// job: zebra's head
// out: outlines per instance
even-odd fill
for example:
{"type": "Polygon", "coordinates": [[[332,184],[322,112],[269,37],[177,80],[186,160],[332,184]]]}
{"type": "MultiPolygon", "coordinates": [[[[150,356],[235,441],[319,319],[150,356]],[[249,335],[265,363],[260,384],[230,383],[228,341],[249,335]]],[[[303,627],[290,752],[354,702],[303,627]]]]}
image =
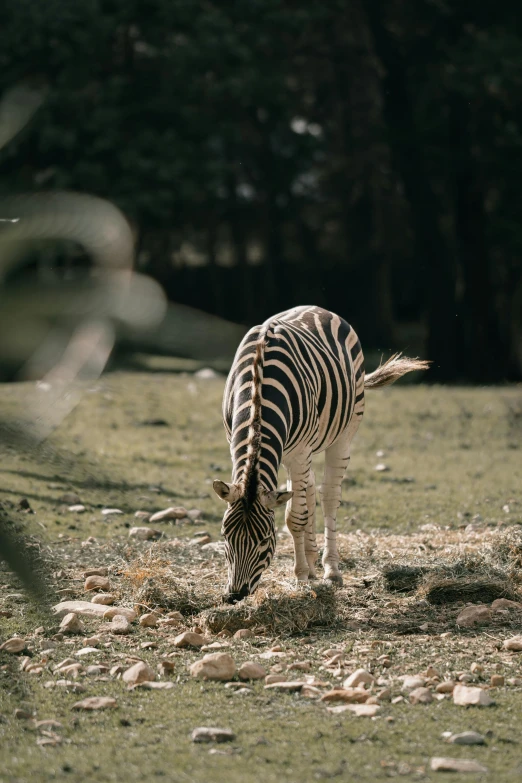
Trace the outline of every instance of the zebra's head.
{"type": "Polygon", "coordinates": [[[236,603],[254,592],[263,572],[269,565],[275,552],[276,538],[274,515],[274,508],[285,503],[294,495],[291,491],[269,491],[260,486],[252,500],[248,500],[241,485],[230,484],[217,480],[212,484],[216,494],[228,504],[224,516],[221,531],[225,539],[225,550],[228,567],[228,579],[227,592],[223,599],[229,603],[236,603]]]}

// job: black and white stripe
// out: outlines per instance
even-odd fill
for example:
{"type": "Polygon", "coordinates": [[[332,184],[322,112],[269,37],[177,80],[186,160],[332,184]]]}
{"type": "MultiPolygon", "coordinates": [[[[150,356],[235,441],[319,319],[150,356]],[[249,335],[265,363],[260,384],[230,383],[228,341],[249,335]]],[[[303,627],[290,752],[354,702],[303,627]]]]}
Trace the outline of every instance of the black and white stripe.
{"type": "MultiPolygon", "coordinates": [[[[335,537],[336,512],[340,502],[342,481],[349,461],[350,445],[363,415],[365,378],[362,349],[355,331],[339,316],[317,307],[298,307],[275,316],[262,325],[251,329],[240,344],[226,385],[223,402],[223,418],[233,462],[233,483],[214,482],[215,492],[229,503],[222,522],[229,570],[228,600],[238,600],[253,592],[262,573],[269,564],[275,549],[274,507],[287,502],[286,523],[294,539],[295,573],[299,580],[314,578],[317,549],[315,530],[315,479],[311,466],[312,455],[325,451],[325,468],[322,489],[322,504],[325,521],[324,578],[341,583],[335,537]],[[277,491],[279,469],[282,463],[288,471],[288,491],[277,491]]],[[[380,386],[413,369],[421,369],[421,362],[393,357],[390,361],[366,378],[366,386],[380,386]]]]}

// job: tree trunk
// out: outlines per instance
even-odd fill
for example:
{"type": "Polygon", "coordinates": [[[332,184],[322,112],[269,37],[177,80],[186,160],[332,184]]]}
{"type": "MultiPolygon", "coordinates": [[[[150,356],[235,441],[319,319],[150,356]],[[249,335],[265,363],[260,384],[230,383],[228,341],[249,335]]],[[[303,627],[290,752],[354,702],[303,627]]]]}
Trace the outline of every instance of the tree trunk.
{"type": "Polygon", "coordinates": [[[455,270],[450,251],[439,227],[437,203],[426,173],[423,151],[414,120],[412,106],[408,92],[406,66],[391,36],[382,22],[383,10],[379,2],[370,2],[365,6],[375,45],[375,51],[385,69],[383,80],[383,100],[384,114],[388,127],[393,160],[404,185],[406,197],[410,207],[417,257],[425,270],[425,302],[428,331],[427,356],[433,363],[428,376],[431,380],[444,381],[454,380],[458,374],[455,315],[455,270]]]}

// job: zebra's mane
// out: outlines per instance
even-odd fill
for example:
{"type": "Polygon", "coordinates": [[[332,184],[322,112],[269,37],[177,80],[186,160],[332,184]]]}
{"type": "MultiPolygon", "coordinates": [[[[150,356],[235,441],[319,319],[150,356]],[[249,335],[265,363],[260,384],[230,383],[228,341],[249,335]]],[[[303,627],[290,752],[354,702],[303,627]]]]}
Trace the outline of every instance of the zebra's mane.
{"type": "Polygon", "coordinates": [[[246,459],[244,467],[242,482],[244,488],[243,493],[243,498],[247,506],[251,506],[255,500],[259,485],[259,466],[262,437],[261,429],[262,419],[262,389],[265,347],[267,334],[272,323],[267,323],[260,331],[257,341],[252,366],[252,394],[246,459]]]}

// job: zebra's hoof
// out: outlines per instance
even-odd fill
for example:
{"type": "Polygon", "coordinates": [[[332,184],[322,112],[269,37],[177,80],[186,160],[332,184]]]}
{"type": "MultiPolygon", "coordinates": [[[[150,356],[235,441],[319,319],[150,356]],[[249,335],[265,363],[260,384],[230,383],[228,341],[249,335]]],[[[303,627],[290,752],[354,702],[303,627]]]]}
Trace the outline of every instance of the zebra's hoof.
{"type": "Polygon", "coordinates": [[[339,574],[334,573],[324,578],[324,582],[334,587],[342,587],[343,583],[343,577],[339,574]]]}

